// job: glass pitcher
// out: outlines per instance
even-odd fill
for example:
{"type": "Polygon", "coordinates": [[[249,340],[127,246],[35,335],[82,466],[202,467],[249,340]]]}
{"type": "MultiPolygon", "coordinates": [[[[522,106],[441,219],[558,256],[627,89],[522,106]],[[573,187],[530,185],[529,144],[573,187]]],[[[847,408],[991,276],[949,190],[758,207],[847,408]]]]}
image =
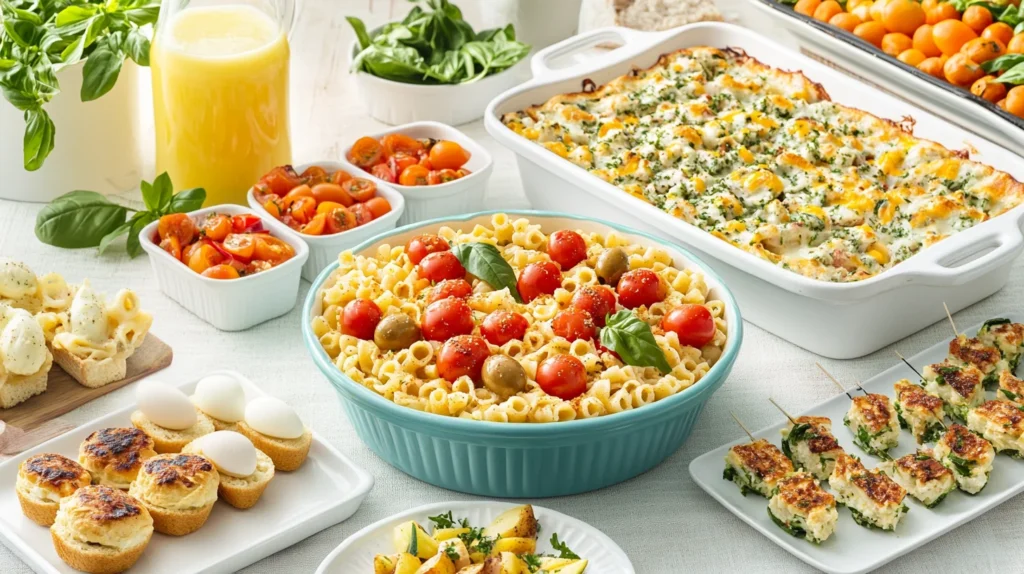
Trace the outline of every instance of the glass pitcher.
{"type": "Polygon", "coordinates": [[[289,33],[293,23],[296,0],[163,0],[150,54],[156,138],[156,173],[168,172],[177,190],[202,186],[207,192],[206,206],[224,203],[245,204],[246,191],[266,172],[276,166],[291,163],[289,116],[289,33]]]}

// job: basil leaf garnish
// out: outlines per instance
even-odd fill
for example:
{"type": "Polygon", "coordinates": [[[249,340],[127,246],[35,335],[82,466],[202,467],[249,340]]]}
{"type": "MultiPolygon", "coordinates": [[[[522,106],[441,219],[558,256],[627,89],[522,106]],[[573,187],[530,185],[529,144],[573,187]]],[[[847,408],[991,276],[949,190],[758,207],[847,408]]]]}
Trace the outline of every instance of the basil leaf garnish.
{"type": "Polygon", "coordinates": [[[607,318],[605,327],[600,330],[600,341],[603,346],[615,352],[627,365],[644,367],[651,366],[657,367],[663,374],[671,371],[671,367],[668,363],[662,350],[658,345],[649,324],[641,320],[633,313],[627,310],[621,310],[607,318]]]}
{"type": "Polygon", "coordinates": [[[516,301],[521,303],[522,299],[516,287],[517,279],[513,269],[500,253],[496,247],[488,243],[476,242],[453,244],[451,249],[462,265],[468,272],[490,285],[495,290],[508,289],[516,301]]]}

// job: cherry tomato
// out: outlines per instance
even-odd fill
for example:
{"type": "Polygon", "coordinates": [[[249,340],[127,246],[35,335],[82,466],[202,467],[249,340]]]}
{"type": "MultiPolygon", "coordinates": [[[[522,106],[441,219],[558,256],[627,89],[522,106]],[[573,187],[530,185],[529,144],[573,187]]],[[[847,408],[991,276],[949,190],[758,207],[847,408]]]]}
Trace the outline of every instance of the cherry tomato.
{"type": "Polygon", "coordinates": [[[454,141],[440,140],[431,147],[429,154],[430,161],[434,169],[458,169],[470,160],[470,154],[460,145],[454,141]]]}
{"type": "Polygon", "coordinates": [[[459,175],[455,170],[449,169],[445,169],[441,170],[434,170],[429,172],[428,179],[428,185],[436,185],[445,183],[459,179],[459,175]]]}
{"type": "Polygon", "coordinates": [[[579,339],[590,340],[594,338],[597,332],[597,328],[590,314],[586,311],[570,307],[556,314],[552,322],[552,329],[556,335],[562,337],[571,342],[579,339]]]}
{"type": "Polygon", "coordinates": [[[424,154],[419,160],[418,164],[424,167],[429,171],[433,171],[434,167],[431,163],[429,158],[429,154],[424,154]]]}
{"type": "MultiPolygon", "coordinates": [[[[251,214],[242,214],[238,215],[232,216],[230,220],[231,226],[231,231],[235,233],[241,233],[247,231],[252,231],[262,227],[261,221],[258,216],[251,214]]],[[[216,241],[216,238],[210,238],[216,241]]]]}
{"type": "Polygon", "coordinates": [[[480,380],[483,364],[486,359],[491,355],[486,342],[478,336],[462,335],[450,339],[445,342],[438,353],[437,362],[438,375],[452,383],[461,376],[467,376],[476,381],[480,380]]]}
{"type": "Polygon", "coordinates": [[[311,197],[299,197],[291,206],[287,213],[298,223],[306,223],[316,215],[316,200],[311,197]]]}
{"type": "Polygon", "coordinates": [[[300,177],[311,187],[324,182],[327,181],[328,176],[326,170],[323,168],[315,165],[309,167],[303,171],[300,177]]]}
{"type": "Polygon", "coordinates": [[[159,221],[158,226],[158,236],[161,240],[171,236],[177,238],[179,246],[190,244],[197,233],[196,225],[189,216],[183,213],[176,213],[162,216],[159,221]]]}
{"type": "Polygon", "coordinates": [[[196,248],[191,250],[189,257],[185,259],[190,269],[197,273],[201,274],[209,268],[219,264],[225,259],[216,249],[209,245],[204,243],[195,243],[196,248]]]}
{"type": "Polygon", "coordinates": [[[295,255],[294,248],[283,240],[269,235],[262,234],[255,236],[254,258],[260,260],[267,261],[275,265],[289,259],[295,255]]]}
{"type": "Polygon", "coordinates": [[[207,218],[202,225],[202,231],[204,236],[214,241],[222,241],[232,230],[232,221],[228,216],[221,214],[214,214],[207,218]]]}
{"type": "Polygon", "coordinates": [[[232,233],[227,236],[222,243],[222,248],[232,256],[241,259],[245,262],[252,258],[255,248],[255,242],[251,234],[238,234],[232,233]]]}
{"type": "Polygon", "coordinates": [[[328,182],[341,186],[340,185],[352,177],[349,173],[343,170],[338,170],[333,172],[328,179],[328,182]]]}
{"type": "Polygon", "coordinates": [[[339,203],[331,201],[324,201],[317,204],[316,215],[325,214],[329,214],[336,209],[340,208],[344,208],[345,206],[339,203]]]}
{"type": "Polygon", "coordinates": [[[281,204],[281,198],[275,194],[266,195],[262,207],[273,217],[280,220],[282,211],[281,204]]]}
{"type": "Polygon", "coordinates": [[[373,138],[369,137],[360,137],[352,146],[347,156],[350,162],[361,168],[368,168],[380,163],[384,160],[384,152],[383,148],[379,142],[373,138]]]}
{"type": "Polygon", "coordinates": [[[551,259],[560,265],[561,269],[568,270],[586,258],[586,245],[584,239],[579,234],[574,231],[568,230],[559,230],[550,235],[548,239],[547,252],[551,259]]]}
{"type": "Polygon", "coordinates": [[[201,274],[202,276],[214,279],[236,279],[240,277],[240,274],[238,269],[231,265],[225,264],[219,264],[205,269],[201,274]]]}
{"type": "Polygon", "coordinates": [[[389,164],[378,164],[370,170],[371,175],[389,183],[397,183],[398,181],[395,170],[389,164]]]}
{"type": "Polygon", "coordinates": [[[452,252],[447,250],[428,254],[418,263],[418,270],[419,276],[428,280],[434,283],[449,279],[464,279],[466,272],[459,260],[452,252]]]}
{"type": "Polygon", "coordinates": [[[326,213],[317,213],[305,224],[300,227],[299,231],[304,234],[318,236],[323,234],[326,228],[326,223],[327,217],[326,213]]]}
{"type": "Polygon", "coordinates": [[[661,325],[662,329],[667,332],[675,332],[681,344],[699,348],[711,342],[715,334],[716,328],[713,318],[709,310],[702,305],[684,304],[673,309],[662,318],[661,325]]]}
{"type": "Polygon", "coordinates": [[[401,174],[405,168],[418,163],[418,156],[403,152],[399,152],[389,158],[388,165],[393,174],[401,174]]]}
{"type": "Polygon", "coordinates": [[[609,287],[600,285],[592,286],[581,287],[572,297],[571,306],[589,313],[595,324],[600,327],[605,326],[606,316],[615,312],[616,304],[616,297],[614,291],[609,287]]]}
{"type": "Polygon", "coordinates": [[[391,211],[391,206],[387,199],[378,196],[370,199],[364,204],[366,208],[370,210],[374,219],[382,217],[391,211]]]}
{"type": "Polygon", "coordinates": [[[181,261],[187,264],[194,253],[205,243],[201,242],[195,242],[182,249],[181,257],[181,261]]]}
{"type": "Polygon", "coordinates": [[[523,300],[527,303],[540,296],[553,294],[557,288],[561,286],[561,272],[555,263],[545,261],[528,264],[521,273],[517,281],[517,288],[523,300]]]}
{"type": "Polygon", "coordinates": [[[292,205],[303,198],[315,199],[314,198],[311,188],[307,185],[303,184],[292,189],[281,199],[281,208],[286,211],[290,210],[292,205]]]}
{"type": "Polygon", "coordinates": [[[474,326],[471,309],[463,299],[451,297],[429,304],[424,313],[421,327],[423,336],[427,340],[445,341],[453,337],[472,333],[474,326]]]}
{"type": "Polygon", "coordinates": [[[167,252],[177,259],[182,260],[182,251],[180,242],[176,236],[171,235],[159,241],[159,247],[167,252]]]}
{"type": "Polygon", "coordinates": [[[428,304],[450,297],[455,297],[464,299],[470,296],[473,291],[471,285],[463,279],[450,279],[439,282],[431,291],[428,297],[428,304]]]}
{"type": "Polygon", "coordinates": [[[522,340],[529,326],[527,319],[522,314],[501,310],[493,312],[486,316],[481,325],[481,334],[492,344],[500,346],[514,339],[522,340]]]}
{"type": "Polygon", "coordinates": [[[425,149],[423,144],[418,140],[403,134],[390,134],[381,138],[380,142],[386,155],[390,157],[400,153],[414,156],[425,149]]]}
{"type": "Polygon", "coordinates": [[[342,333],[364,340],[373,340],[375,330],[382,317],[382,312],[376,303],[369,299],[354,299],[344,306],[339,327],[342,333]]]}
{"type": "Polygon", "coordinates": [[[357,227],[358,223],[354,214],[347,208],[341,207],[334,210],[329,213],[325,225],[326,234],[332,234],[339,233],[357,227]]]}
{"type": "Polygon", "coordinates": [[[667,289],[655,272],[649,269],[637,269],[624,273],[617,286],[620,305],[629,309],[634,309],[641,306],[650,306],[664,299],[667,289]]]}
{"type": "Polygon", "coordinates": [[[361,178],[351,178],[341,186],[356,202],[364,202],[375,196],[376,192],[376,184],[369,180],[361,178]]]}
{"type": "Polygon", "coordinates": [[[431,253],[450,250],[450,244],[438,235],[426,234],[415,237],[408,242],[405,247],[405,251],[413,265],[419,264],[422,259],[431,253]]]}
{"type": "Polygon", "coordinates": [[[559,354],[547,358],[537,367],[536,380],[538,384],[545,393],[567,400],[571,400],[586,391],[586,371],[582,362],[574,356],[565,354],[559,354]]]}
{"type": "Polygon", "coordinates": [[[351,206],[349,210],[355,217],[357,222],[357,226],[365,225],[374,219],[373,211],[368,207],[366,203],[358,203],[351,206]]]}
{"type": "Polygon", "coordinates": [[[282,196],[295,187],[303,183],[301,178],[290,165],[276,167],[262,177],[260,181],[266,185],[270,192],[282,196]]]}
{"type": "Polygon", "coordinates": [[[398,183],[404,186],[418,186],[429,185],[429,177],[430,171],[422,165],[417,164],[408,167],[403,170],[399,178],[398,183]]]}
{"type": "Polygon", "coordinates": [[[333,202],[341,205],[347,207],[354,203],[353,198],[345,191],[341,185],[330,183],[322,183],[313,187],[311,191],[314,197],[318,203],[329,202],[333,202]]]}

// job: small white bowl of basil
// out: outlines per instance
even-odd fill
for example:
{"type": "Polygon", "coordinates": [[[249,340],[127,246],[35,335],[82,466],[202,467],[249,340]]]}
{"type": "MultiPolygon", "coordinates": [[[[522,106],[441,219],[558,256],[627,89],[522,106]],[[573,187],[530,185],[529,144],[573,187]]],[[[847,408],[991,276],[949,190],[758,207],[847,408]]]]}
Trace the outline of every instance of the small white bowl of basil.
{"type": "Polygon", "coordinates": [[[458,7],[446,0],[426,0],[413,7],[403,20],[390,23],[368,32],[362,21],[353,17],[346,18],[357,34],[351,52],[350,68],[362,100],[369,114],[377,120],[393,125],[422,121],[436,121],[452,125],[458,125],[479,119],[492,98],[529,78],[529,68],[526,57],[530,51],[529,45],[516,41],[513,25],[477,32],[464,20],[458,7]]]}

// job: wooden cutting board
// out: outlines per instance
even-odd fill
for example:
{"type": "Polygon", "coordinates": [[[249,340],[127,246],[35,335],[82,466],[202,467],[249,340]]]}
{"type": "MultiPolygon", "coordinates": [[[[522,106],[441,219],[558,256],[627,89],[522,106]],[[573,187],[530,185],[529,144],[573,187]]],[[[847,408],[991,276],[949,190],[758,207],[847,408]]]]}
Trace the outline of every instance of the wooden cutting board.
{"type": "Polygon", "coordinates": [[[165,368],[171,364],[173,356],[172,348],[152,334],[148,334],[144,342],[127,361],[126,378],[95,389],[83,386],[55,364],[50,372],[45,392],[9,409],[0,409],[0,458],[14,454],[59,434],[70,427],[63,424],[49,423],[54,419],[88,402],[165,368]]]}

